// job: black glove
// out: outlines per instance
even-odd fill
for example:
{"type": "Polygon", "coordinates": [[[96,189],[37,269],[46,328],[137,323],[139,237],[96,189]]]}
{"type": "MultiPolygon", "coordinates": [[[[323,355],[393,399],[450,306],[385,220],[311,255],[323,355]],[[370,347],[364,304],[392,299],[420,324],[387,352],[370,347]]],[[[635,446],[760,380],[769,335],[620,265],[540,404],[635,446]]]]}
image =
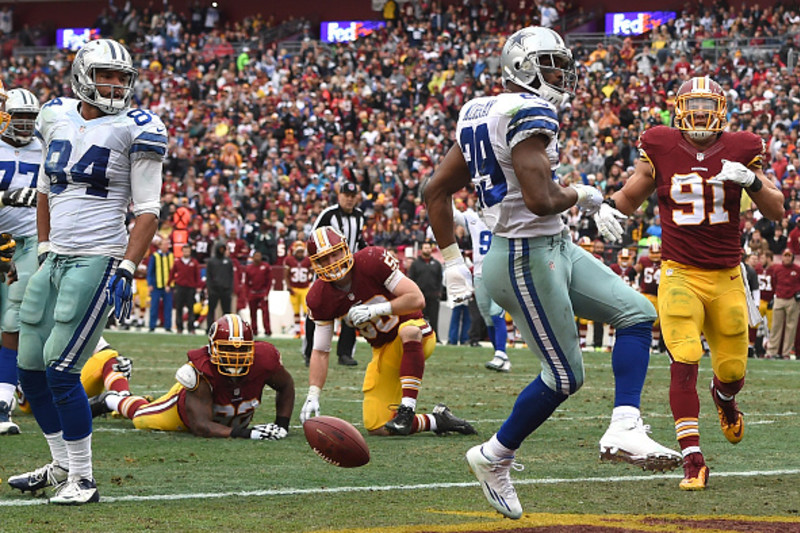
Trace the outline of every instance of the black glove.
{"type": "Polygon", "coordinates": [[[36,188],[25,187],[23,188],[3,191],[0,195],[0,206],[15,207],[32,207],[36,206],[37,192],[36,188]]]}
{"type": "Polygon", "coordinates": [[[12,259],[16,249],[16,244],[10,233],[0,233],[0,273],[4,274],[10,272],[12,265],[12,259]]]}
{"type": "Polygon", "coordinates": [[[795,301],[800,301],[800,292],[798,292],[794,294],[794,297],[795,301]]]}

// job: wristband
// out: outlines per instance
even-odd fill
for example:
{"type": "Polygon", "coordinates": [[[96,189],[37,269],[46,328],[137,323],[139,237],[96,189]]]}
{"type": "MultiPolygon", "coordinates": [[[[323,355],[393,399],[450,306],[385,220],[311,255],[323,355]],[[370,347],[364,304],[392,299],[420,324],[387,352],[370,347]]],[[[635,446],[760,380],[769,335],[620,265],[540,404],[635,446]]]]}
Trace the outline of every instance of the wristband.
{"type": "Polygon", "coordinates": [[[449,263],[460,260],[463,261],[463,258],[461,252],[456,243],[452,243],[452,244],[442,249],[441,250],[442,256],[446,263],[449,263]]]}
{"type": "Polygon", "coordinates": [[[755,193],[762,189],[763,185],[763,183],[756,175],[753,182],[750,186],[746,187],[749,192],[755,193]]]}
{"type": "Polygon", "coordinates": [[[321,389],[320,387],[314,385],[310,385],[309,388],[308,392],[308,396],[311,397],[318,399],[320,397],[321,389]]]}
{"type": "Polygon", "coordinates": [[[617,209],[616,202],[611,197],[607,197],[609,198],[604,199],[602,203],[609,205],[611,208],[616,209],[617,209]]]}
{"type": "Polygon", "coordinates": [[[391,302],[381,302],[383,303],[373,304],[373,308],[377,316],[384,316],[392,314],[392,307],[391,302]]]}
{"type": "Polygon", "coordinates": [[[37,255],[41,255],[44,254],[49,253],[50,249],[50,242],[48,241],[43,241],[38,243],[37,248],[37,255]]]}
{"type": "Polygon", "coordinates": [[[290,419],[289,417],[281,416],[276,416],[274,424],[288,431],[289,427],[290,419]]]}
{"type": "Polygon", "coordinates": [[[133,261],[126,259],[125,259],[119,264],[118,268],[126,271],[133,275],[136,269],[136,265],[133,261]]]}
{"type": "Polygon", "coordinates": [[[251,429],[247,427],[236,427],[231,430],[230,436],[234,438],[250,438],[251,433],[251,429]]]}

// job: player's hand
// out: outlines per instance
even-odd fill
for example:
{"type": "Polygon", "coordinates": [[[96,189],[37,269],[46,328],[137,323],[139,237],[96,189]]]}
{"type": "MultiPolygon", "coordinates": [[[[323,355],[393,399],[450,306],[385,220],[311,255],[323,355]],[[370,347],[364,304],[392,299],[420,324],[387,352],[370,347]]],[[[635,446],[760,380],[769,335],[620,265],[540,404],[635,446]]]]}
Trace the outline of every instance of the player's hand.
{"type": "Polygon", "coordinates": [[[587,214],[592,215],[598,211],[604,199],[600,190],[595,187],[581,184],[574,184],[570,186],[577,191],[578,197],[577,201],[575,205],[587,214]]]}
{"type": "Polygon", "coordinates": [[[462,256],[456,259],[445,263],[444,272],[443,276],[448,298],[448,305],[451,307],[465,303],[472,297],[473,291],[473,284],[472,275],[462,256]]]}
{"type": "Polygon", "coordinates": [[[709,183],[722,185],[724,181],[729,181],[737,184],[744,188],[750,187],[754,183],[756,176],[754,172],[749,169],[744,165],[740,163],[723,159],[722,170],[715,176],[707,181],[709,183]]]}
{"type": "Polygon", "coordinates": [[[302,424],[309,419],[320,415],[320,410],[319,397],[309,394],[306,399],[300,413],[300,419],[302,424]]]}
{"type": "Polygon", "coordinates": [[[16,244],[10,233],[0,233],[0,273],[4,274],[10,272],[12,265],[12,259],[16,249],[16,244]]]}
{"type": "Polygon", "coordinates": [[[112,369],[117,372],[120,372],[126,379],[130,379],[132,371],[132,360],[123,356],[119,355],[115,357],[116,361],[112,366],[112,369]]]}
{"type": "Polygon", "coordinates": [[[0,207],[32,207],[36,206],[37,194],[36,188],[25,187],[17,189],[3,191],[0,195],[0,207]]]}
{"type": "Polygon", "coordinates": [[[364,305],[358,305],[354,306],[349,310],[347,318],[357,327],[377,317],[391,314],[391,305],[388,301],[383,303],[364,305]]]}
{"type": "Polygon", "coordinates": [[[287,430],[273,423],[257,425],[251,428],[250,438],[254,440],[279,440],[285,438],[289,434],[287,430]]]}
{"type": "Polygon", "coordinates": [[[50,241],[43,241],[38,243],[37,248],[37,258],[39,266],[43,264],[47,257],[50,251],[50,241]]]}
{"type": "Polygon", "coordinates": [[[628,217],[618,210],[612,207],[608,203],[603,203],[593,217],[598,230],[604,239],[610,243],[618,242],[622,240],[624,232],[623,228],[620,222],[626,220],[628,217]]]}
{"type": "Polygon", "coordinates": [[[109,282],[106,289],[106,300],[108,305],[112,305],[114,309],[114,315],[117,320],[121,321],[130,317],[132,302],[132,293],[133,275],[135,270],[135,266],[133,262],[129,260],[123,260],[109,282]]]}
{"type": "Polygon", "coordinates": [[[12,260],[10,268],[7,274],[0,272],[0,283],[5,283],[8,285],[10,285],[17,281],[18,281],[18,273],[14,262],[12,260]]]}

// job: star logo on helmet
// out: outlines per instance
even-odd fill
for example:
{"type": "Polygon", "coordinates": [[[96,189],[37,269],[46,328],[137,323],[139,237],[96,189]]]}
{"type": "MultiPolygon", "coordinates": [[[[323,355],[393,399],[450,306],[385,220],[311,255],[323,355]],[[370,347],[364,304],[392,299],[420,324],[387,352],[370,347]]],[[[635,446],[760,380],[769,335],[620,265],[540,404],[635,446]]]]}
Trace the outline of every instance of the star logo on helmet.
{"type": "Polygon", "coordinates": [[[523,31],[519,31],[510,37],[511,46],[518,46],[524,50],[523,40],[526,36],[526,33],[523,31]]]}

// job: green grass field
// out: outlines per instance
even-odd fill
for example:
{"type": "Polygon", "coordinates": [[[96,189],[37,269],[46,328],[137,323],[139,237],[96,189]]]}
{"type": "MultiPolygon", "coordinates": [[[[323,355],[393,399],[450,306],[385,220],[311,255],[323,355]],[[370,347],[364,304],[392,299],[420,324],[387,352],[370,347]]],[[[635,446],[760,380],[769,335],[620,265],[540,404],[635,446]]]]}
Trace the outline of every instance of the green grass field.
{"type": "MultiPolygon", "coordinates": [[[[542,523],[570,524],[583,515],[686,515],[784,517],[792,523],[774,531],[800,531],[800,416],[800,362],[751,360],[745,389],[738,398],[746,417],[746,437],[734,447],[723,438],[706,386],[711,376],[708,359],[700,367],[702,447],[712,473],[708,490],[689,494],[676,488],[682,473],[650,474],[628,465],[599,463],[597,444],[606,427],[613,403],[613,384],[609,353],[586,353],[587,384],[526,441],[516,457],[526,470],[512,474],[526,514],[520,524],[504,520],[490,509],[463,458],[465,450],[489,437],[507,416],[517,394],[538,373],[538,363],[527,350],[510,350],[514,370],[509,374],[491,373],[482,366],[491,356],[489,348],[438,347],[427,365],[417,411],[426,411],[442,400],[458,415],[472,421],[481,435],[437,437],[431,433],[395,438],[366,437],[371,450],[371,463],[358,469],[338,469],[319,459],[306,444],[297,416],[308,386],[297,340],[275,340],[296,383],[297,397],[289,438],[277,442],[201,439],[190,435],[138,432],[126,420],[109,418],[95,419],[94,448],[95,474],[103,501],[99,504],[71,509],[42,505],[46,500],[15,493],[3,482],[0,491],[0,531],[323,531],[364,528],[374,531],[484,531],[542,523]]],[[[169,335],[108,333],[107,338],[122,353],[134,359],[133,393],[159,395],[168,389],[187,349],[202,345],[206,338],[169,335]]],[[[321,401],[323,414],[345,418],[360,427],[360,384],[370,349],[360,342],[356,356],[360,363],[355,369],[332,365],[321,401]]],[[[23,434],[0,438],[0,478],[38,467],[49,460],[46,444],[31,416],[17,415],[23,434]]],[[[665,356],[652,357],[642,409],[656,439],[677,449],[668,402],[668,362],[665,356]]],[[[258,423],[273,421],[275,397],[268,390],[254,420],[258,423]]],[[[621,530],[675,531],[670,527],[647,524],[621,530]]],[[[773,531],[755,525],[746,531],[773,531]]]]}

